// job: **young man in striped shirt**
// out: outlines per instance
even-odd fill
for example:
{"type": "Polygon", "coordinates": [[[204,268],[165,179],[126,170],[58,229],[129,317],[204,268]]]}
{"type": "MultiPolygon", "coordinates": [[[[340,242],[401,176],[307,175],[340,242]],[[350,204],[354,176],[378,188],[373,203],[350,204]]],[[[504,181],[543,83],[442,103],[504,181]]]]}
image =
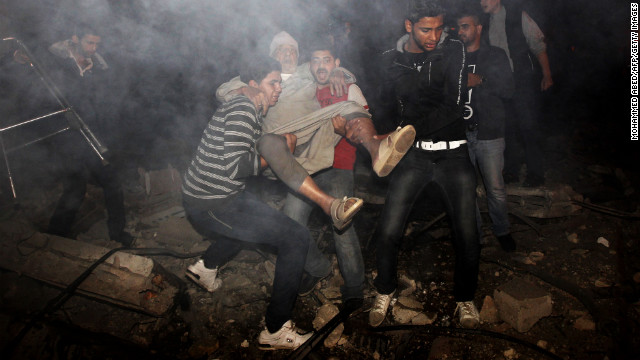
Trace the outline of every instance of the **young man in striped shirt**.
{"type": "Polygon", "coordinates": [[[266,328],[259,336],[260,347],[264,349],[296,349],[312,335],[299,335],[291,321],[291,314],[300,282],[310,239],[309,230],[263,202],[255,195],[245,190],[246,179],[257,174],[268,165],[285,184],[312,200],[331,216],[335,227],[345,227],[362,205],[362,199],[352,198],[337,199],[321,191],[301,165],[296,162],[292,154],[297,139],[292,135],[262,134],[261,127],[264,113],[277,102],[281,92],[280,63],[270,58],[255,61],[245,68],[241,77],[250,86],[263,92],[268,101],[266,110],[244,96],[238,96],[221,105],[206,128],[195,155],[185,174],[182,191],[185,210],[195,229],[208,237],[216,240],[197,263],[188,267],[187,276],[209,291],[213,291],[219,286],[216,282],[217,267],[228,260],[226,252],[235,250],[238,241],[271,245],[276,248],[278,255],[271,299],[265,316],[266,328]]]}

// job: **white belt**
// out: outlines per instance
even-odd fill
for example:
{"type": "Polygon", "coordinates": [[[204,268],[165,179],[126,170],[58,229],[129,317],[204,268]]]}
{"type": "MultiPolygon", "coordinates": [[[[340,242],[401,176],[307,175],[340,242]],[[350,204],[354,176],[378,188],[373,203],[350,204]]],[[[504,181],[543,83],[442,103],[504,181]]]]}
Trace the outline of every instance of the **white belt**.
{"type": "Polygon", "coordinates": [[[460,140],[456,141],[448,141],[450,142],[442,141],[435,143],[431,141],[415,141],[415,148],[428,151],[434,151],[451,149],[455,149],[459,147],[463,144],[467,143],[467,140],[460,140]]]}

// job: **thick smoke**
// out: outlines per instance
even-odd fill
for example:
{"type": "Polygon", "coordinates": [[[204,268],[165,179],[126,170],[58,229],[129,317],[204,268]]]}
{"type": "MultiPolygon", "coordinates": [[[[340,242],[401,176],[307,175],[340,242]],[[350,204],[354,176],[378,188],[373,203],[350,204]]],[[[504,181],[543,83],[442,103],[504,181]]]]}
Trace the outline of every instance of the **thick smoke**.
{"type": "MultiPolygon", "coordinates": [[[[10,33],[22,39],[31,47],[45,50],[51,43],[71,37],[75,24],[85,22],[95,25],[104,34],[101,52],[117,74],[112,94],[118,106],[118,115],[112,121],[120,139],[118,145],[128,157],[131,166],[161,167],[171,162],[180,167],[184,159],[170,158],[177,153],[189,154],[216,106],[214,92],[218,85],[236,75],[238,66],[246,56],[266,56],[271,37],[280,30],[286,30],[300,42],[304,62],[304,42],[319,32],[338,28],[345,20],[352,23],[351,45],[357,57],[351,65],[359,78],[367,96],[367,80],[376,77],[368,66],[379,52],[393,47],[396,39],[403,33],[402,22],[407,0],[130,0],[5,0],[0,6],[3,36],[10,33]]],[[[626,38],[627,8],[624,2],[596,2],[584,0],[544,1],[521,0],[547,35],[552,69],[556,74],[556,88],[567,86],[584,87],[587,76],[595,74],[604,81],[623,54],[626,38]],[[586,74],[575,73],[577,68],[586,74]]],[[[473,0],[451,0],[447,4],[452,8],[473,0]]],[[[17,103],[9,98],[3,104],[17,103]]]]}

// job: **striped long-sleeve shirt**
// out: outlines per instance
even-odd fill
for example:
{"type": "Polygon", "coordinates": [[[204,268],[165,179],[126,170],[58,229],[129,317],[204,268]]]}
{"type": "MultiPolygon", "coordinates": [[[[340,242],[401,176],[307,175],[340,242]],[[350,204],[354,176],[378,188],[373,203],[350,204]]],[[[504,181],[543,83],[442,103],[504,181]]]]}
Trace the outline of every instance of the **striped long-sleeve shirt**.
{"type": "Polygon", "coordinates": [[[259,157],[256,151],[256,142],[261,135],[262,115],[257,112],[252,102],[244,96],[237,96],[219,107],[206,127],[196,152],[183,178],[182,190],[185,201],[200,203],[209,200],[220,200],[244,190],[247,177],[257,175],[260,167],[259,157]]]}

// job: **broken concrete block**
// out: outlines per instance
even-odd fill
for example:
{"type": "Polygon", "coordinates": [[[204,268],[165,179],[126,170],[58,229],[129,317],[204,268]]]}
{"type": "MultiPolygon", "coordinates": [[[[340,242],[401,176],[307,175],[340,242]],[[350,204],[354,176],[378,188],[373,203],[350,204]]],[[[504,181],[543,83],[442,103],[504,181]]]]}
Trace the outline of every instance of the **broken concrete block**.
{"type": "Polygon", "coordinates": [[[519,278],[516,278],[511,281],[498,287],[494,292],[494,298],[499,315],[502,320],[508,323],[519,332],[527,332],[538,320],[551,314],[552,310],[552,303],[551,296],[542,289],[529,282],[519,278]]]}
{"type": "Polygon", "coordinates": [[[576,233],[573,233],[567,236],[567,240],[575,244],[579,243],[578,236],[576,233]]]}
{"type": "Polygon", "coordinates": [[[597,243],[602,245],[608,248],[610,245],[609,241],[606,238],[602,237],[598,237],[597,242],[597,243]]]}
{"type": "Polygon", "coordinates": [[[596,327],[594,322],[591,318],[591,317],[587,315],[584,315],[574,321],[574,328],[579,329],[577,330],[591,331],[595,331],[596,327]]]}
{"type": "Polygon", "coordinates": [[[485,296],[482,307],[480,313],[480,318],[483,323],[496,323],[500,321],[497,308],[493,299],[491,296],[485,296]]]}
{"type": "Polygon", "coordinates": [[[394,306],[392,312],[394,319],[397,323],[403,324],[407,324],[412,321],[412,319],[421,314],[420,312],[415,310],[406,308],[399,306],[394,306]]]}
{"type": "Polygon", "coordinates": [[[437,317],[437,313],[434,313],[430,316],[424,313],[420,313],[410,320],[413,325],[426,325],[431,324],[435,321],[437,317]]]}
{"type": "Polygon", "coordinates": [[[402,296],[398,297],[397,302],[407,308],[421,310],[423,309],[423,304],[417,300],[413,298],[405,296],[402,296]]]}
{"type": "MultiPolygon", "coordinates": [[[[312,323],[315,330],[319,330],[335,316],[339,313],[338,309],[334,304],[328,303],[323,305],[318,309],[317,314],[315,318],[312,323]]],[[[339,324],[327,337],[324,341],[324,345],[329,348],[333,347],[337,345],[344,330],[344,324],[339,324]]]]}
{"type": "Polygon", "coordinates": [[[399,288],[403,288],[400,292],[399,296],[407,296],[415,292],[417,288],[417,286],[415,280],[409,278],[405,275],[401,275],[398,280],[400,284],[399,288]]]}

